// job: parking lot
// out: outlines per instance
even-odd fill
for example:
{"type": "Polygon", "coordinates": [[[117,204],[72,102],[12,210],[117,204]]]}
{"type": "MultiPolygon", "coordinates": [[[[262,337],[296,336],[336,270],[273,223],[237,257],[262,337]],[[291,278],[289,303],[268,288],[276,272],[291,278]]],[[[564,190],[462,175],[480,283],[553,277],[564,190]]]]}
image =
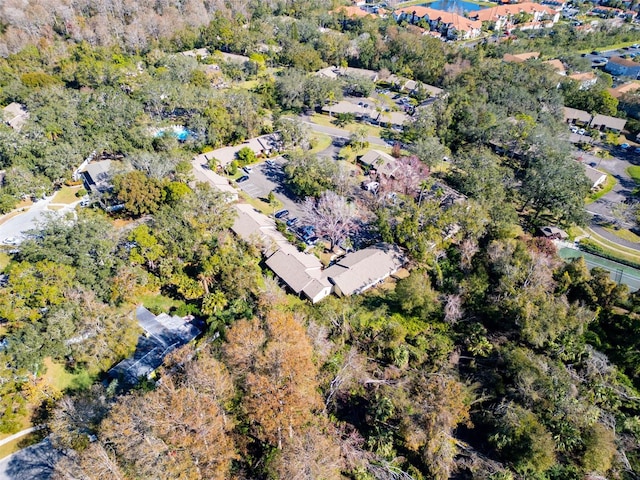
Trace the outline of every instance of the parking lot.
{"type": "Polygon", "coordinates": [[[273,191],[275,196],[282,204],[282,208],[290,211],[290,217],[300,217],[301,213],[300,207],[292,195],[283,184],[284,180],[283,166],[285,162],[283,157],[278,157],[271,160],[271,166],[265,162],[251,165],[251,172],[245,174],[249,177],[246,181],[236,184],[246,193],[253,198],[267,199],[269,192],[273,191]]]}

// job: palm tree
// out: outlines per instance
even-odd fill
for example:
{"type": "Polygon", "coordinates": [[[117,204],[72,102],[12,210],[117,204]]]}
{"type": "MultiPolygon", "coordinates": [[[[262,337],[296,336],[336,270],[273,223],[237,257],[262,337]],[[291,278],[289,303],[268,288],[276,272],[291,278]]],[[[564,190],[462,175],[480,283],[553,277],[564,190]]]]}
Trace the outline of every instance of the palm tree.
{"type": "Polygon", "coordinates": [[[217,314],[218,310],[222,309],[227,306],[228,302],[223,292],[217,290],[204,296],[202,303],[201,311],[207,315],[212,315],[217,314]]]}

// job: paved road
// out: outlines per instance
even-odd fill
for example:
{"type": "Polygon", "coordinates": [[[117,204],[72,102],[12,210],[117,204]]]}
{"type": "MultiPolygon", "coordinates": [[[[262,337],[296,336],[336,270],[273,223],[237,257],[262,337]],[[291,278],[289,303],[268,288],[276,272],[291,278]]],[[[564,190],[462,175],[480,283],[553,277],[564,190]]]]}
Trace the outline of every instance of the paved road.
{"type": "Polygon", "coordinates": [[[52,447],[48,439],[26,448],[0,461],[0,480],[49,480],[52,476],[54,467],[58,460],[62,457],[62,453],[52,447]]]}
{"type": "MultiPolygon", "coordinates": [[[[596,201],[587,206],[587,212],[593,216],[590,227],[598,234],[611,241],[640,251],[640,244],[623,239],[602,228],[597,217],[601,217],[606,220],[616,220],[612,214],[612,208],[632,197],[632,193],[636,186],[635,180],[631,179],[626,170],[631,165],[640,163],[640,161],[635,154],[631,153],[626,154],[625,158],[622,158],[620,152],[611,149],[612,158],[602,159],[585,153],[581,153],[582,161],[586,164],[591,164],[595,163],[597,168],[607,171],[615,177],[616,183],[611,191],[596,201]]],[[[628,227],[632,225],[624,225],[628,227]]]]}
{"type": "Polygon", "coordinates": [[[67,205],[57,204],[52,204],[52,196],[39,201],[35,203],[27,210],[23,213],[11,218],[0,225],[0,244],[4,243],[6,239],[19,239],[23,237],[25,232],[37,228],[39,223],[45,220],[48,215],[61,215],[67,212],[73,211],[75,207],[80,201],[67,205]],[[59,210],[50,210],[54,206],[63,207],[59,210]]]}

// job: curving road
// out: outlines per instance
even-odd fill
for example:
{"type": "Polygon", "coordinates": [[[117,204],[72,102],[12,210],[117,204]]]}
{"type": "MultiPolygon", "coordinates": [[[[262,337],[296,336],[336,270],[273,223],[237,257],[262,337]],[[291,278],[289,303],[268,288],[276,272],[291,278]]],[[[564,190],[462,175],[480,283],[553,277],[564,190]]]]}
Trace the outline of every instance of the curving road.
{"type": "MultiPolygon", "coordinates": [[[[624,202],[632,197],[632,192],[636,187],[636,183],[628,174],[626,170],[631,165],[640,163],[640,159],[632,152],[626,153],[626,158],[621,158],[621,152],[613,151],[610,153],[619,155],[606,159],[601,159],[592,155],[581,153],[584,164],[590,164],[595,163],[597,168],[607,171],[617,180],[612,190],[596,201],[587,206],[587,212],[593,216],[590,226],[597,234],[615,243],[640,251],[640,244],[623,239],[602,228],[598,220],[598,217],[608,220],[615,220],[611,212],[612,208],[617,205],[624,202]]],[[[634,225],[624,225],[630,227],[634,225]]]]}

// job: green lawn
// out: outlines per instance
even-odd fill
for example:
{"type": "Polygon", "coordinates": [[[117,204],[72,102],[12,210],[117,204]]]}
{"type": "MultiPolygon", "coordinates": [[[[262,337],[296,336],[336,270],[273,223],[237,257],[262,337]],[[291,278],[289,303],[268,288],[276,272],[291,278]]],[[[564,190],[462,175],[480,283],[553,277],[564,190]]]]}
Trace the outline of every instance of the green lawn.
{"type": "Polygon", "coordinates": [[[328,135],[320,133],[315,133],[315,132],[311,134],[312,141],[315,143],[314,147],[310,151],[310,153],[317,153],[321,152],[329,147],[332,143],[332,138],[328,135]]]}
{"type": "Polygon", "coordinates": [[[67,186],[63,186],[55,195],[52,200],[52,203],[70,204],[79,200],[75,195],[82,187],[80,186],[75,186],[71,187],[67,186]]]}
{"type": "Polygon", "coordinates": [[[640,183],[640,166],[631,166],[627,168],[627,172],[632,178],[636,183],[640,183]]]}
{"type": "Polygon", "coordinates": [[[632,232],[626,229],[616,229],[612,227],[606,227],[604,229],[620,238],[631,242],[640,243],[640,237],[632,232]]]}
{"type": "Polygon", "coordinates": [[[179,307],[184,303],[166,296],[159,293],[151,293],[149,294],[141,295],[137,297],[137,303],[142,303],[144,307],[150,310],[160,311],[164,312],[168,312],[172,307],[179,307]]]}
{"type": "Polygon", "coordinates": [[[640,253],[636,250],[612,242],[598,234],[589,228],[583,229],[579,227],[574,227],[569,230],[570,235],[574,238],[578,236],[587,235],[590,240],[605,250],[605,253],[613,257],[637,263],[640,263],[640,253]]]}
{"type": "Polygon", "coordinates": [[[270,205],[269,203],[265,202],[260,199],[251,197],[245,192],[241,191],[239,194],[240,198],[251,205],[256,209],[262,213],[266,215],[273,215],[277,211],[282,208],[282,203],[278,200],[275,205],[270,205]]]}
{"type": "MultiPolygon", "coordinates": [[[[603,188],[597,192],[591,195],[586,199],[585,204],[587,205],[597,200],[612,190],[616,183],[615,177],[607,173],[607,179],[604,184],[603,188]]],[[[634,166],[630,168],[635,168],[634,166]]]]}
{"type": "Polygon", "coordinates": [[[3,271],[9,263],[10,262],[10,258],[8,254],[1,252],[0,253],[0,271],[3,271]]]}
{"type": "Polygon", "coordinates": [[[92,380],[88,374],[84,373],[80,373],[76,374],[68,372],[62,364],[56,363],[49,358],[45,358],[44,363],[46,371],[43,377],[45,381],[54,391],[62,393],[68,389],[73,389],[91,385],[92,380]]]}
{"type": "MultiPolygon", "coordinates": [[[[628,42],[622,42],[615,44],[595,48],[579,50],[577,53],[581,54],[584,53],[590,53],[593,51],[603,52],[604,51],[620,49],[624,47],[633,45],[639,43],[636,39],[628,42]]],[[[584,16],[584,21],[588,21],[588,17],[584,16]]]]}
{"type": "Polygon", "coordinates": [[[346,130],[350,132],[354,132],[363,127],[367,130],[368,135],[380,138],[380,135],[383,129],[380,127],[357,122],[351,123],[341,127],[334,123],[334,119],[325,115],[315,114],[311,118],[311,122],[319,125],[336,128],[340,128],[346,130]]]}
{"type": "Polygon", "coordinates": [[[0,447],[0,459],[7,457],[9,455],[29,446],[42,441],[42,436],[40,432],[34,432],[25,436],[8,443],[0,447]]]}

